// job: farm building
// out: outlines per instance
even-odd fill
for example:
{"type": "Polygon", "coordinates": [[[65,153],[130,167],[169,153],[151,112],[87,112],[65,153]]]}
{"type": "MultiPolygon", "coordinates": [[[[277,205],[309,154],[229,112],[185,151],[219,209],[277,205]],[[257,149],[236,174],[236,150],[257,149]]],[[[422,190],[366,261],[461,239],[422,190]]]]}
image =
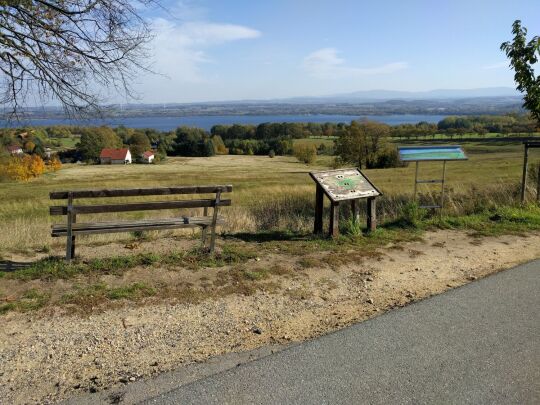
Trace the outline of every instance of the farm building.
{"type": "Polygon", "coordinates": [[[115,149],[109,148],[105,148],[107,149],[103,149],[100,155],[100,164],[128,164],[132,163],[131,153],[128,148],[115,149]]]}
{"type": "Polygon", "coordinates": [[[6,147],[7,151],[12,155],[19,155],[24,153],[22,148],[20,146],[16,145],[11,145],[6,147]]]}
{"type": "Polygon", "coordinates": [[[152,163],[155,157],[154,152],[150,151],[145,151],[141,156],[143,162],[146,163],[152,163]]]}

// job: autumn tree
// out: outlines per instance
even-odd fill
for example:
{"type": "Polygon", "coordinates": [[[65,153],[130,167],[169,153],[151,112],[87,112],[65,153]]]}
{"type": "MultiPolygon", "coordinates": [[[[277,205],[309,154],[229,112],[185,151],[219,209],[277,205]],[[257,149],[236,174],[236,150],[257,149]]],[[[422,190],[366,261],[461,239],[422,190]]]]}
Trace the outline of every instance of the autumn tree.
{"type": "Polygon", "coordinates": [[[5,168],[5,171],[10,179],[20,181],[26,181],[32,178],[39,176],[45,172],[45,163],[39,155],[25,155],[21,157],[14,157],[10,158],[5,168]]]}
{"type": "Polygon", "coordinates": [[[529,41],[527,41],[527,29],[521,26],[521,21],[517,20],[513,23],[512,30],[514,36],[513,40],[505,42],[501,45],[501,50],[505,52],[510,61],[510,66],[515,70],[514,79],[517,85],[517,89],[523,94],[524,106],[531,114],[536,121],[540,124],[540,75],[537,76],[533,66],[538,62],[540,55],[540,37],[535,36],[529,41]]]}
{"type": "Polygon", "coordinates": [[[132,95],[130,83],[139,70],[147,70],[147,58],[146,45],[151,38],[149,26],[141,15],[142,6],[147,6],[155,0],[71,0],[67,1],[19,0],[0,1],[0,72],[2,76],[0,102],[16,116],[28,99],[38,97],[44,102],[51,100],[59,101],[68,113],[79,113],[98,110],[98,104],[102,96],[97,89],[104,88],[127,95],[132,95]]]}

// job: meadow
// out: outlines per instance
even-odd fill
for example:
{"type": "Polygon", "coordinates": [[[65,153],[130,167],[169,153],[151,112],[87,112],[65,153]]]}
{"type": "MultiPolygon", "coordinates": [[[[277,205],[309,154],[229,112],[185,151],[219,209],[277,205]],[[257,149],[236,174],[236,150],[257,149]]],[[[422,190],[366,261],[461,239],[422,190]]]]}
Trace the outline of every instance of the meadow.
{"type": "MultiPolygon", "coordinates": [[[[228,221],[223,231],[229,233],[245,232],[288,231],[307,233],[311,231],[314,207],[314,184],[308,175],[309,171],[323,170],[332,166],[333,157],[321,155],[313,165],[304,165],[291,156],[268,157],[264,156],[231,156],[227,155],[204,158],[168,158],[163,164],[145,165],[110,166],[67,164],[59,171],[25,183],[9,182],[0,183],[0,221],[3,231],[0,235],[0,254],[4,256],[14,253],[27,254],[58,248],[65,243],[64,238],[50,238],[51,219],[47,209],[52,204],[48,197],[50,191],[105,188],[131,188],[199,184],[231,184],[235,187],[232,195],[233,205],[221,211],[228,221]]],[[[446,214],[467,215],[484,208],[516,204],[522,167],[523,146],[517,143],[489,142],[463,142],[469,158],[466,162],[448,162],[446,214]]],[[[396,221],[412,198],[415,165],[401,168],[365,170],[365,174],[380,188],[384,195],[379,201],[379,219],[381,223],[396,221]]],[[[114,234],[81,237],[79,243],[102,243],[114,239],[129,239],[134,236],[127,234],[114,234]]],[[[441,174],[441,163],[421,163],[420,178],[438,178],[441,174]]],[[[423,186],[419,190],[423,200],[430,201],[437,197],[437,187],[423,186]]],[[[155,216],[155,212],[128,214],[132,217],[155,216]]],[[[532,163],[540,159],[533,150],[532,163]]],[[[160,211],[157,215],[171,215],[160,211]]]]}

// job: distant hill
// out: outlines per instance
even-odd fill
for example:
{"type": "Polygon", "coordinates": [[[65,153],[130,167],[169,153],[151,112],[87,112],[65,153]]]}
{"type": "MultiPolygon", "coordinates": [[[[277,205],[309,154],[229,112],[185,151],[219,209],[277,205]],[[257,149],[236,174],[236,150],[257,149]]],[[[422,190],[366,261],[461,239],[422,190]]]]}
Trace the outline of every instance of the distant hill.
{"type": "Polygon", "coordinates": [[[365,102],[373,102],[395,100],[444,100],[461,99],[482,98],[486,97],[493,98],[519,97],[520,93],[513,88],[507,87],[490,87],[488,88],[466,89],[441,89],[419,92],[396,91],[390,90],[377,90],[359,91],[348,93],[314,97],[297,97],[285,99],[280,99],[281,102],[306,103],[312,102],[317,103],[340,102],[352,103],[365,102]]]}

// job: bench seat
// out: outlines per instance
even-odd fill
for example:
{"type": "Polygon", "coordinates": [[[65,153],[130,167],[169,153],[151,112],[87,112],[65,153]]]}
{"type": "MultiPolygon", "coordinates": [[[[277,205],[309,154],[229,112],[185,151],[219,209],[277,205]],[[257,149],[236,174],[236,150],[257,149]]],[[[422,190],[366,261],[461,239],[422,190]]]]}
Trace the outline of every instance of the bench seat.
{"type": "MultiPolygon", "coordinates": [[[[124,221],[85,223],[76,223],[72,224],[72,234],[95,234],[139,231],[177,229],[181,228],[206,227],[212,225],[212,216],[199,216],[195,217],[186,217],[142,220],[124,221]]],[[[51,236],[56,237],[67,236],[67,225],[63,224],[56,224],[51,226],[51,236]]],[[[217,217],[217,224],[222,224],[226,221],[221,217],[217,217]]]]}

